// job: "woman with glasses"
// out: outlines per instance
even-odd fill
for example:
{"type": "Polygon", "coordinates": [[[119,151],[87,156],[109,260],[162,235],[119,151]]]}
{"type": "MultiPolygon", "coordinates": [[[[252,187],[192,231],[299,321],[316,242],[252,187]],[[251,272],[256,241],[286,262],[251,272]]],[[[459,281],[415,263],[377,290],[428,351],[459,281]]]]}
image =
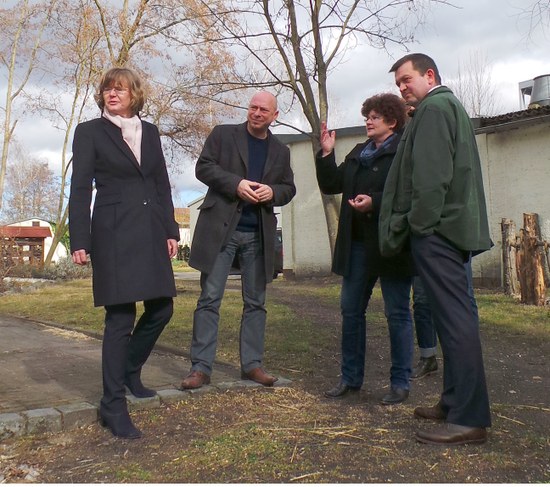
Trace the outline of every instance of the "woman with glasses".
{"type": "Polygon", "coordinates": [[[412,277],[412,267],[409,254],[385,259],[381,257],[378,245],[378,215],[385,181],[397,148],[406,119],[406,108],[401,98],[392,94],[381,94],[369,98],[363,103],[361,112],[365,119],[368,139],[354,148],[340,165],[336,164],[334,150],[336,133],[327,131],[326,123],[322,124],[320,140],[321,149],[316,158],[316,170],[319,187],[324,194],[342,194],[342,200],[332,270],[343,277],[341,295],[342,331],[341,351],[342,357],[340,382],[333,388],[325,392],[325,397],[340,398],[361,388],[364,378],[366,343],[366,311],[374,286],[379,278],[385,305],[385,313],[389,329],[391,352],[390,391],[379,400],[384,405],[401,403],[408,398],[413,350],[413,333],[409,302],[412,277]]]}
{"type": "Polygon", "coordinates": [[[139,118],[139,111],[143,108],[145,96],[141,81],[135,72],[126,68],[112,68],[102,76],[95,98],[102,116],[77,125],[73,142],[73,169],[69,207],[69,226],[72,258],[74,263],[85,266],[90,259],[93,269],[93,287],[94,305],[105,307],[105,325],[102,350],[103,394],[100,405],[100,421],[116,436],[124,438],[139,438],[142,434],[132,423],[128,411],[125,393],[125,385],[135,397],[153,397],[157,392],[144,386],[141,380],[141,370],[163,329],[172,316],[176,291],[170,259],[176,255],[179,229],[175,220],[170,185],[157,127],[139,118]],[[136,304],[142,300],[144,310],[136,324],[136,304]],[[91,213],[92,193],[94,185],[96,193],[91,213]]]}

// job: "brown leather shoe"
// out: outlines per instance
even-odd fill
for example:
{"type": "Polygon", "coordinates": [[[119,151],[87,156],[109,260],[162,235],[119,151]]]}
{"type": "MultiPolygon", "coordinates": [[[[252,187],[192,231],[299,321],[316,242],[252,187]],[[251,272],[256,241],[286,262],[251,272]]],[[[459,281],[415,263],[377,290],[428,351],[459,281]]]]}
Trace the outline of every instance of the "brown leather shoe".
{"type": "Polygon", "coordinates": [[[416,407],[414,410],[414,417],[432,420],[445,420],[447,416],[447,412],[442,408],[441,403],[438,402],[435,406],[427,407],[416,407]]]}
{"type": "Polygon", "coordinates": [[[448,423],[446,423],[430,431],[416,431],[416,440],[422,443],[431,444],[438,444],[450,446],[474,443],[484,443],[487,439],[487,433],[486,428],[478,427],[472,427],[448,423]]]}
{"type": "Polygon", "coordinates": [[[210,376],[201,371],[197,370],[192,370],[188,375],[182,382],[180,388],[181,390],[192,389],[196,389],[206,385],[210,384],[210,376]]]}
{"type": "Polygon", "coordinates": [[[253,369],[248,372],[241,372],[241,378],[245,380],[250,380],[258,383],[267,387],[273,386],[273,385],[278,379],[278,378],[266,373],[263,368],[259,367],[253,369]]]}

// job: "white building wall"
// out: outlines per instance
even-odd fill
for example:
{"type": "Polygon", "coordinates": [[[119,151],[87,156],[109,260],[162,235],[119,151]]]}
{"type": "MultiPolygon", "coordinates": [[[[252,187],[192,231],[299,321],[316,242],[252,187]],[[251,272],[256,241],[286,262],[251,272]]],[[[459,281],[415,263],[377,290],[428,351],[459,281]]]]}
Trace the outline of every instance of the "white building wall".
{"type": "MultiPolygon", "coordinates": [[[[543,240],[550,241],[550,116],[535,120],[524,120],[514,123],[478,129],[476,137],[481,159],[491,236],[495,245],[492,250],[483,253],[473,259],[474,282],[485,285],[502,285],[502,271],[501,222],[503,218],[513,219],[518,231],[523,225],[523,213],[538,213],[543,240]]],[[[279,225],[283,229],[284,269],[299,277],[330,273],[331,255],[327,229],[320,192],[317,185],[311,142],[307,135],[277,135],[281,140],[289,146],[297,191],[295,198],[287,205],[280,209],[279,225]]],[[[364,125],[337,130],[336,157],[339,164],[352,147],[366,138],[364,125]]],[[[203,202],[201,198],[190,204],[191,239],[198,215],[197,207],[203,202]]]]}
{"type": "MultiPolygon", "coordinates": [[[[330,274],[332,259],[325,215],[320,191],[316,179],[314,157],[310,138],[306,136],[289,136],[290,142],[286,142],[287,136],[279,137],[288,144],[291,152],[291,165],[294,172],[296,186],[297,190],[296,195],[290,203],[282,208],[284,221],[283,230],[284,269],[291,270],[297,278],[316,274],[321,275],[330,274]]],[[[350,129],[337,130],[337,140],[335,150],[338,163],[342,161],[345,156],[357,143],[366,139],[365,128],[361,126],[350,129]]]]}
{"type": "Polygon", "coordinates": [[[543,240],[550,241],[550,120],[544,122],[529,121],[506,128],[486,129],[477,135],[477,140],[483,167],[485,190],[488,204],[491,233],[495,246],[491,251],[480,255],[474,261],[474,273],[484,278],[497,281],[498,286],[502,284],[502,245],[501,222],[504,218],[514,220],[518,232],[523,226],[523,213],[538,213],[543,240]]]}

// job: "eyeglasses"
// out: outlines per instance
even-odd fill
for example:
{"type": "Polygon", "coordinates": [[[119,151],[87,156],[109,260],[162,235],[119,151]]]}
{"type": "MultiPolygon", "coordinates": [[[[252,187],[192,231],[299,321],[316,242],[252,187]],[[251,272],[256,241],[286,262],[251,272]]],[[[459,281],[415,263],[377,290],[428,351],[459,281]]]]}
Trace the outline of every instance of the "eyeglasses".
{"type": "Polygon", "coordinates": [[[377,121],[382,119],[383,117],[378,115],[370,116],[370,115],[364,118],[364,120],[365,122],[370,121],[377,121]]]}
{"type": "Polygon", "coordinates": [[[103,94],[109,94],[114,90],[117,95],[120,95],[125,93],[128,92],[128,89],[123,88],[119,88],[111,87],[109,88],[104,88],[103,90],[103,94]]]}

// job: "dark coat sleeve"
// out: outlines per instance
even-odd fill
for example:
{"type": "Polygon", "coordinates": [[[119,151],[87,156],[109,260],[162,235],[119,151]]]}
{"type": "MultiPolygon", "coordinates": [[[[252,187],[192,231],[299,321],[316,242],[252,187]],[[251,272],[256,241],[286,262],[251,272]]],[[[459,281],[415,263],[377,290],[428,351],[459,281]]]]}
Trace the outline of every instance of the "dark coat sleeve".
{"type": "Polygon", "coordinates": [[[71,185],[69,203],[70,244],[71,252],[84,249],[88,252],[91,250],[91,216],[92,184],[94,176],[95,151],[94,149],[91,124],[87,123],[78,125],[75,131],[72,150],[73,152],[73,172],[71,180],[71,185]]]}
{"type": "Polygon", "coordinates": [[[316,175],[319,187],[322,193],[327,194],[338,194],[343,192],[343,176],[345,168],[344,164],[337,165],[335,159],[335,155],[334,151],[324,157],[322,155],[322,151],[318,151],[315,161],[316,165],[316,175]]]}
{"type": "Polygon", "coordinates": [[[226,146],[228,137],[231,137],[227,130],[223,131],[223,126],[215,126],[207,138],[195,167],[195,173],[198,180],[202,182],[212,190],[230,200],[237,201],[237,188],[241,180],[245,178],[244,165],[240,173],[236,170],[241,164],[238,160],[233,162],[231,159],[231,154],[223,154],[223,148],[226,146]]]}

